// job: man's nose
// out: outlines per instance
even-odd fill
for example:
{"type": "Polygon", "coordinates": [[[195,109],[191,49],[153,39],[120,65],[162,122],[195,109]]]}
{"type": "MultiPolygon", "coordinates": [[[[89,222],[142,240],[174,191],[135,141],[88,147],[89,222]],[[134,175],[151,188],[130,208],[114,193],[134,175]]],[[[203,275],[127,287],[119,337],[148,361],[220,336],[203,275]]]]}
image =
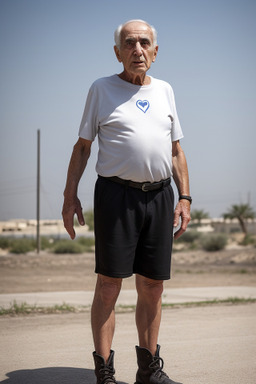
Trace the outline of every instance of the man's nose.
{"type": "Polygon", "coordinates": [[[140,42],[137,42],[135,46],[135,51],[137,56],[141,56],[142,54],[142,48],[140,42]]]}

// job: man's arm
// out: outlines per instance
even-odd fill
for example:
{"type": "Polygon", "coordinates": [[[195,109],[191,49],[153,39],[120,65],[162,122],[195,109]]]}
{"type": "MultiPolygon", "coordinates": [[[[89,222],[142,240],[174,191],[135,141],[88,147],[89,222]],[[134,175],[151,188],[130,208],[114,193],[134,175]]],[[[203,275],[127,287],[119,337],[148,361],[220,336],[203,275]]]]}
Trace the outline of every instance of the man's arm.
{"type": "Polygon", "coordinates": [[[85,224],[82,212],[82,209],[80,201],[77,196],[77,191],[79,182],[86,166],[91,150],[91,141],[79,138],[73,149],[72,155],[70,161],[67,176],[66,186],[64,192],[64,201],[63,205],[62,214],[64,225],[72,240],[76,237],[73,225],[74,216],[76,213],[80,226],[85,224]]]}
{"type": "MultiPolygon", "coordinates": [[[[173,173],[173,177],[179,193],[179,195],[185,195],[190,196],[189,185],[189,180],[188,169],[185,155],[180,145],[179,141],[172,142],[172,151],[173,173]]],[[[179,230],[175,233],[174,238],[176,239],[182,235],[186,230],[188,224],[190,220],[190,201],[181,199],[178,203],[175,209],[174,214],[174,227],[177,227],[179,223],[179,217],[181,217],[181,226],[179,230]]]]}

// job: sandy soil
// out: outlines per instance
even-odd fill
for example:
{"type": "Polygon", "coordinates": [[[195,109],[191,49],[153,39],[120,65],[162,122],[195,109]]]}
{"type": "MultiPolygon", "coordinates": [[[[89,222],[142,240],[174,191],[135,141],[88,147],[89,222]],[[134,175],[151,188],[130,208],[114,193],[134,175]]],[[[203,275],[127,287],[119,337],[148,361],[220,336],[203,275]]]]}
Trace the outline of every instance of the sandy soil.
{"type": "MultiPolygon", "coordinates": [[[[94,273],[94,253],[89,253],[78,255],[58,255],[41,252],[40,255],[34,254],[22,255],[0,254],[0,293],[11,293],[77,290],[93,290],[95,285],[96,277],[94,273]]],[[[233,249],[229,249],[218,252],[209,252],[198,251],[176,252],[173,255],[172,266],[172,279],[164,283],[167,288],[211,286],[256,286],[256,248],[242,247],[233,249]]],[[[123,289],[134,289],[134,276],[124,280],[123,289]]]]}

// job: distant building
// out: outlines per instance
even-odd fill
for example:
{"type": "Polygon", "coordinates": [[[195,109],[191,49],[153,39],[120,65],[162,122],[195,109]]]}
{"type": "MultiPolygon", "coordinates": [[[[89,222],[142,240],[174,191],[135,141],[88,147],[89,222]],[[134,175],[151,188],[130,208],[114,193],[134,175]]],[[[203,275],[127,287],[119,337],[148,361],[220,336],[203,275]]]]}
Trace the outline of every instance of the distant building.
{"type": "MultiPolygon", "coordinates": [[[[241,228],[237,219],[229,219],[217,218],[215,219],[202,219],[199,224],[199,220],[192,220],[190,226],[190,230],[194,226],[197,231],[206,233],[213,232],[220,232],[228,234],[241,232],[241,228]]],[[[13,220],[0,222],[0,234],[8,235],[14,235],[35,236],[36,234],[37,220],[27,220],[15,219],[13,220]]],[[[56,236],[66,234],[66,231],[63,225],[63,220],[40,220],[40,234],[43,236],[56,236]]],[[[248,233],[256,235],[256,219],[247,220],[248,233]]],[[[74,227],[78,235],[82,235],[88,230],[88,226],[87,225],[80,227],[82,226],[74,227]]]]}
{"type": "MultiPolygon", "coordinates": [[[[0,222],[0,234],[8,235],[14,235],[35,236],[36,234],[37,224],[37,220],[29,220],[13,219],[15,220],[4,221],[0,222]]],[[[66,234],[66,231],[63,225],[63,220],[40,220],[40,234],[43,236],[56,236],[66,234]]],[[[88,226],[86,225],[82,227],[75,227],[76,233],[81,235],[88,230],[88,226]]]]}
{"type": "MultiPolygon", "coordinates": [[[[219,232],[228,234],[241,232],[241,227],[238,220],[236,219],[229,219],[217,218],[215,219],[202,219],[199,224],[199,220],[192,220],[191,223],[193,225],[199,225],[195,228],[201,232],[219,232]]],[[[255,235],[256,235],[256,220],[254,219],[250,219],[245,222],[247,223],[246,224],[248,229],[248,233],[255,235]]]]}

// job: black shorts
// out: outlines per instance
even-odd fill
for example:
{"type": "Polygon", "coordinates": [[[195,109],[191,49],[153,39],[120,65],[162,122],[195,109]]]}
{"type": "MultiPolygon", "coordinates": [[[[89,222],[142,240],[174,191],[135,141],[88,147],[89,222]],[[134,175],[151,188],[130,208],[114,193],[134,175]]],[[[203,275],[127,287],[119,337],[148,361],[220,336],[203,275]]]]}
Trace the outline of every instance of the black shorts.
{"type": "Polygon", "coordinates": [[[141,190],[116,183],[105,178],[99,177],[95,184],[94,207],[95,233],[95,251],[96,263],[95,272],[101,274],[111,277],[120,278],[128,277],[135,273],[152,279],[161,280],[165,280],[170,278],[172,244],[173,236],[173,223],[174,197],[171,185],[165,187],[159,190],[144,192],[141,190]]]}

